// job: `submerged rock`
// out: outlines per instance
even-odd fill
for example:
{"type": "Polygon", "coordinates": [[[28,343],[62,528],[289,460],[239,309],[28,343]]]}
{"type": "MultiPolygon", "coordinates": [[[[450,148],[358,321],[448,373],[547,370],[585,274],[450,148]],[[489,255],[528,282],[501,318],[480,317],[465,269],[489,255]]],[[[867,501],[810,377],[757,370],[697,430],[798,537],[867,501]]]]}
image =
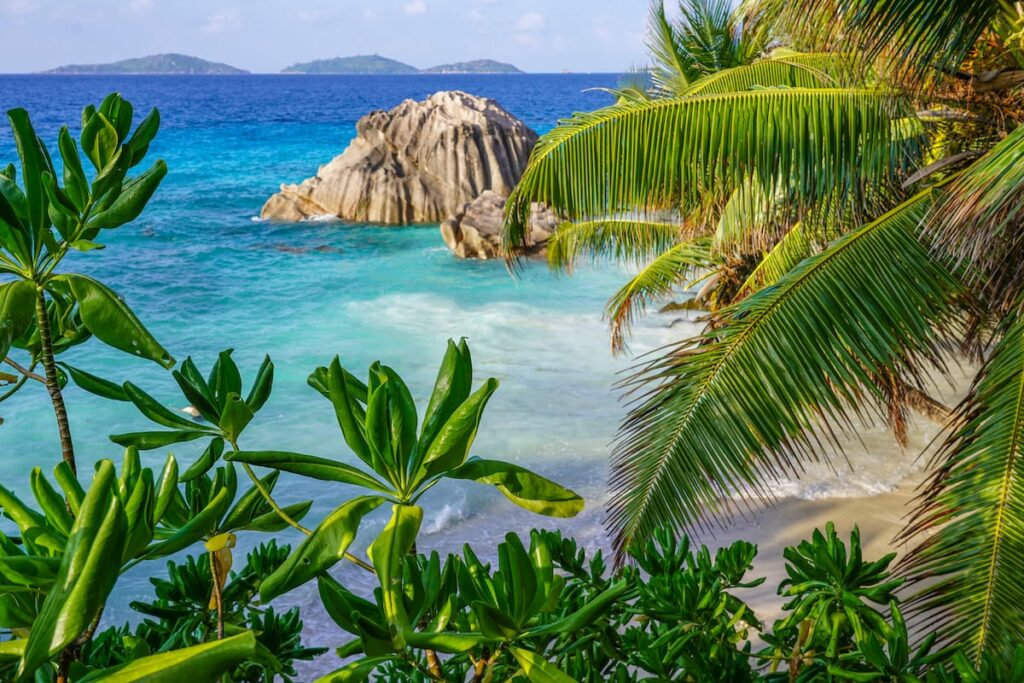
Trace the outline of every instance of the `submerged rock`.
{"type": "MultiPolygon", "coordinates": [[[[486,259],[504,256],[501,249],[501,228],[506,198],[493,191],[488,190],[472,201],[465,204],[440,226],[441,235],[447,245],[457,257],[486,259]]],[[[531,207],[530,230],[527,239],[526,254],[540,253],[558,223],[556,216],[545,206],[535,203],[531,207]]]]}
{"type": "Polygon", "coordinates": [[[285,185],[265,203],[260,216],[279,221],[296,221],[315,216],[332,215],[352,221],[388,224],[440,222],[488,189],[507,196],[523,172],[537,135],[494,101],[458,91],[444,91],[420,102],[407,100],[389,111],[374,111],[357,122],[357,136],[342,154],[320,169],[317,175],[297,185],[285,185]]]}

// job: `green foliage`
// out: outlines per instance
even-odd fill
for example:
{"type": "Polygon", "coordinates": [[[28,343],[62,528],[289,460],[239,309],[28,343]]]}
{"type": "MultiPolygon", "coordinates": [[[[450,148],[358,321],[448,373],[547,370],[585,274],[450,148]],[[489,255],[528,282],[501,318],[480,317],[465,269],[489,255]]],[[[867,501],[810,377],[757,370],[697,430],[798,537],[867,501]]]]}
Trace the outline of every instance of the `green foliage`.
{"type": "MultiPolygon", "coordinates": [[[[97,635],[83,654],[83,665],[90,670],[112,668],[153,652],[174,648],[186,648],[215,640],[218,626],[217,608],[211,606],[212,575],[210,557],[207,553],[197,558],[189,557],[181,564],[167,562],[168,579],[151,578],[155,595],[153,602],[132,602],[132,609],[148,617],[132,632],[125,627],[109,629],[97,635]]],[[[259,683],[279,677],[287,683],[291,683],[295,675],[294,662],[311,660],[323,653],[324,649],[303,647],[301,641],[302,623],[297,607],[280,614],[271,607],[261,607],[258,601],[260,584],[287,558],[289,548],[271,541],[257,547],[247,555],[245,566],[231,576],[222,589],[223,626],[232,633],[240,629],[254,632],[256,640],[255,655],[233,666],[228,673],[230,680],[240,683],[259,683]]]]}

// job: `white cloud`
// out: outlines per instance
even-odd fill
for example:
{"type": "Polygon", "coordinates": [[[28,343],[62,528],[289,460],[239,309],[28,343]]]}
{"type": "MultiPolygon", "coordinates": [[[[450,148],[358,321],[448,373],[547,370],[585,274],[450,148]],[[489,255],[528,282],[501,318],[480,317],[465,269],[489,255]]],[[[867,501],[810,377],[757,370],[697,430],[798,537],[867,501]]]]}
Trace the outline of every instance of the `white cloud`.
{"type": "Polygon", "coordinates": [[[136,15],[140,15],[148,13],[153,8],[154,4],[154,0],[130,0],[127,9],[130,14],[136,15]]]}
{"type": "Polygon", "coordinates": [[[470,10],[469,15],[469,19],[471,22],[478,23],[484,21],[484,13],[479,7],[475,7],[470,10]]]}
{"type": "Polygon", "coordinates": [[[238,11],[233,9],[221,9],[208,16],[201,29],[205,33],[217,34],[231,32],[239,29],[242,25],[242,18],[238,11]]]}
{"type": "Polygon", "coordinates": [[[363,18],[368,21],[377,19],[379,17],[379,13],[376,9],[372,8],[367,8],[363,10],[363,18]]]}
{"type": "Polygon", "coordinates": [[[531,12],[521,15],[513,26],[516,31],[531,32],[542,30],[546,25],[546,20],[544,15],[538,12],[531,12]]]}
{"type": "Polygon", "coordinates": [[[427,5],[425,0],[413,0],[403,5],[403,12],[407,15],[413,16],[418,15],[424,15],[427,11],[427,5]]]}

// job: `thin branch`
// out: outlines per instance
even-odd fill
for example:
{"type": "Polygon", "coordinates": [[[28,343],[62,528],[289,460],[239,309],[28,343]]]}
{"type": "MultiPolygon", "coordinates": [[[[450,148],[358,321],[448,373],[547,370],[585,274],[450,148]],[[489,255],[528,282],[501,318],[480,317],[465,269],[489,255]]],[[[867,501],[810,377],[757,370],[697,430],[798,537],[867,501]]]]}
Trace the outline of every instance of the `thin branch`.
{"type": "Polygon", "coordinates": [[[38,374],[33,372],[29,369],[24,367],[9,357],[4,358],[4,363],[5,363],[13,368],[21,374],[27,379],[32,379],[41,383],[46,384],[46,379],[38,374]]]}
{"type": "Polygon", "coordinates": [[[979,150],[969,150],[943,158],[931,163],[919,169],[908,177],[902,184],[902,189],[906,189],[934,174],[965,161],[977,158],[982,156],[983,152],[979,150]]]}

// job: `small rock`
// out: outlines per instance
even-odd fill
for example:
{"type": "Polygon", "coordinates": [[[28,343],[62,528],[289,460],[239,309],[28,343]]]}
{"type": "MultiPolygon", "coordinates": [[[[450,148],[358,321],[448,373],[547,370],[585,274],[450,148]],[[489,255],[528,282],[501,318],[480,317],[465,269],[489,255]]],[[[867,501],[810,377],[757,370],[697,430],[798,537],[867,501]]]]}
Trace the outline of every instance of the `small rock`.
{"type": "MultiPolygon", "coordinates": [[[[487,259],[503,256],[501,245],[503,216],[506,198],[493,191],[487,190],[472,201],[461,206],[456,213],[441,224],[440,231],[445,243],[457,257],[487,259]]],[[[535,202],[531,207],[530,230],[527,240],[526,254],[532,255],[541,253],[558,224],[557,218],[549,208],[535,202]]]]}

